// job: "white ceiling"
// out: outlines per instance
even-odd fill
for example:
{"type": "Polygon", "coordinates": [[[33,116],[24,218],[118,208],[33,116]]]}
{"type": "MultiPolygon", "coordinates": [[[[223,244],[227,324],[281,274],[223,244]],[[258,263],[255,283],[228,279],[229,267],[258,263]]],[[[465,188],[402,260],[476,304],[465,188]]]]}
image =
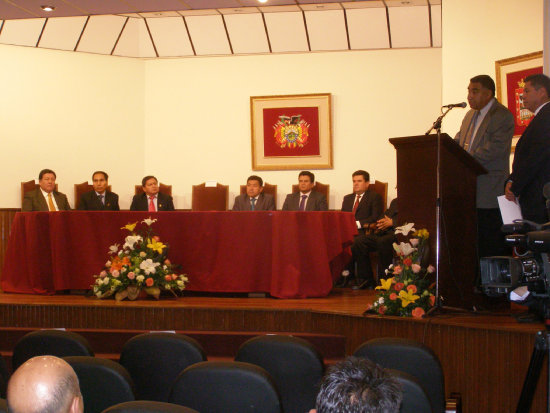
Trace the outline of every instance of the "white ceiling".
{"type": "Polygon", "coordinates": [[[0,20],[0,44],[6,44],[142,58],[253,54],[347,50],[441,47],[441,0],[370,0],[361,1],[230,8],[182,10],[134,13],[9,19],[0,20]]]}

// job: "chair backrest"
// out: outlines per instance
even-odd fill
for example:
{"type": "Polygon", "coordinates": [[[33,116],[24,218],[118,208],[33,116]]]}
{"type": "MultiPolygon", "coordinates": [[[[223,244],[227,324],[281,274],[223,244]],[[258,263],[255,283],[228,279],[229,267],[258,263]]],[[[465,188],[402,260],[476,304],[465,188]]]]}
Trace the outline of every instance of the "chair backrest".
{"type": "Polygon", "coordinates": [[[419,380],[415,377],[407,373],[398,370],[388,369],[388,370],[399,382],[402,388],[402,393],[403,395],[402,402],[399,413],[437,413],[433,409],[428,395],[426,390],[419,380]]]}
{"type": "MultiPolygon", "coordinates": [[[[318,181],[316,181],[313,190],[325,195],[328,204],[329,200],[329,195],[330,185],[321,183],[318,181]]],[[[298,192],[299,190],[298,184],[294,184],[293,186],[292,184],[292,193],[298,192]]]]}
{"type": "MultiPolygon", "coordinates": [[[[159,183],[159,192],[163,193],[164,194],[172,196],[172,185],[168,185],[161,183],[159,183]]],[[[139,195],[143,193],[144,191],[142,185],[135,185],[135,195],[139,195]]]]}
{"type": "Polygon", "coordinates": [[[324,363],[321,355],[315,347],[307,341],[296,337],[285,335],[266,335],[252,338],[241,345],[234,360],[258,365],[267,371],[274,380],[281,397],[284,412],[307,412],[315,407],[315,401],[324,372],[324,363]]]}
{"type": "Polygon", "coordinates": [[[6,363],[2,355],[0,353],[0,398],[6,398],[7,392],[6,394],[8,379],[9,381],[9,374],[6,363]]]}
{"type": "Polygon", "coordinates": [[[217,413],[237,412],[242,413],[281,413],[281,404],[279,396],[272,378],[264,369],[248,363],[236,362],[222,362],[208,361],[195,364],[184,370],[178,377],[174,383],[169,401],[192,408],[200,412],[217,413]]]}
{"type": "Polygon", "coordinates": [[[387,200],[388,188],[388,184],[387,182],[383,182],[376,180],[374,184],[370,184],[369,186],[369,190],[371,190],[377,193],[381,196],[383,201],[384,211],[387,209],[388,205],[387,200]]]}
{"type": "Polygon", "coordinates": [[[123,366],[111,360],[84,356],[63,357],[73,368],[79,380],[80,387],[84,403],[84,413],[100,413],[108,407],[124,402],[135,400],[133,382],[129,374],[123,366]]]}
{"type": "Polygon", "coordinates": [[[193,409],[175,404],[163,402],[142,400],[132,401],[120,403],[104,410],[103,413],[200,413],[193,409]]]}
{"type": "MultiPolygon", "coordinates": [[[[93,190],[93,185],[91,185],[86,181],[80,184],[74,184],[74,201],[75,209],[79,209],[80,199],[83,193],[89,192],[93,190]]],[[[107,188],[108,191],[111,191],[111,186],[110,184],[107,188]]]]}
{"type": "Polygon", "coordinates": [[[61,330],[37,330],[29,333],[22,337],[15,345],[13,350],[12,363],[13,371],[15,371],[19,366],[32,357],[43,355],[51,355],[59,357],[72,356],[93,356],[94,353],[88,341],[83,337],[77,333],[61,330]]]}
{"type": "MultiPolygon", "coordinates": [[[[273,196],[275,205],[275,209],[277,209],[277,185],[272,185],[266,182],[264,182],[263,189],[264,187],[263,192],[267,194],[269,194],[273,196]]],[[[246,185],[240,185],[240,194],[245,194],[246,192],[246,185]]]]}
{"type": "Polygon", "coordinates": [[[163,401],[168,401],[170,393],[170,387],[180,373],[190,365],[206,360],[206,355],[203,349],[197,341],[184,335],[168,333],[144,333],[136,336],[127,341],[123,347],[120,358],[120,364],[127,369],[135,384],[137,398],[142,400],[163,401]]]}
{"type": "Polygon", "coordinates": [[[411,375],[418,379],[426,390],[432,405],[433,411],[438,413],[444,411],[445,407],[445,392],[443,371],[439,359],[431,349],[423,344],[412,340],[400,338],[379,338],[370,340],[360,346],[354,353],[355,356],[367,358],[383,367],[402,371],[411,375]],[[395,357],[397,353],[400,357],[395,357]]]}
{"type": "MultiPolygon", "coordinates": [[[[23,182],[21,182],[21,205],[23,205],[23,201],[25,193],[32,191],[38,187],[39,187],[39,184],[35,183],[34,179],[29,181],[23,182]]],[[[55,191],[58,191],[58,186],[56,183],[55,187],[55,191]]]]}
{"type": "Polygon", "coordinates": [[[192,186],[192,211],[226,211],[228,207],[228,192],[229,194],[228,186],[217,183],[215,187],[206,187],[205,183],[192,186]]]}

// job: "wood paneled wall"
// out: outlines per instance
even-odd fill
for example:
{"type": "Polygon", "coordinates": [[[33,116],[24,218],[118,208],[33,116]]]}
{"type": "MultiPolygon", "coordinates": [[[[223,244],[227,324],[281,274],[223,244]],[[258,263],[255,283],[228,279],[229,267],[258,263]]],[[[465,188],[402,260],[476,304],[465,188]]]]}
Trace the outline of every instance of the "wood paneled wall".
{"type": "Polygon", "coordinates": [[[3,267],[5,254],[6,249],[13,220],[16,213],[21,210],[18,208],[0,208],[0,279],[1,277],[1,272],[3,267]]]}

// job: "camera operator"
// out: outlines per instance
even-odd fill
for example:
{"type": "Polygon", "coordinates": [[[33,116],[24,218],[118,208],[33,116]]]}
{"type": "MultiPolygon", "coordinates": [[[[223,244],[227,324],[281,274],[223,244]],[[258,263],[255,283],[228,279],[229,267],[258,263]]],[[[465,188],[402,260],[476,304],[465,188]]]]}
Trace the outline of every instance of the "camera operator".
{"type": "Polygon", "coordinates": [[[542,74],[526,76],[523,94],[523,105],[535,115],[517,143],[512,168],[512,172],[505,186],[505,195],[508,200],[513,201],[518,197],[523,218],[541,224],[549,221],[543,194],[543,186],[550,181],[550,104],[550,78],[542,74]]]}

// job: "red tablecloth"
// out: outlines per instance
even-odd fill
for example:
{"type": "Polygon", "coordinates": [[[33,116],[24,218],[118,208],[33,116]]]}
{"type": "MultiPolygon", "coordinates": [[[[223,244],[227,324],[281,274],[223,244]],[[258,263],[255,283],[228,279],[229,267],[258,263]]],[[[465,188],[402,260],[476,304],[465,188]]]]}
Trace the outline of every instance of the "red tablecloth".
{"type": "Polygon", "coordinates": [[[150,213],[146,212],[102,212],[69,211],[55,213],[41,212],[17,213],[11,231],[1,281],[2,289],[6,292],[51,294],[58,290],[77,289],[88,289],[94,281],[93,275],[102,269],[106,260],[109,246],[122,242],[128,231],[120,229],[125,225],[151,216],[158,219],[153,228],[162,241],[170,245],[169,257],[172,262],[183,265],[182,272],[187,273],[190,280],[188,290],[211,292],[266,292],[275,297],[287,298],[319,297],[328,295],[349,254],[345,252],[357,231],[352,214],[343,212],[186,212],[182,211],[150,213]]]}

